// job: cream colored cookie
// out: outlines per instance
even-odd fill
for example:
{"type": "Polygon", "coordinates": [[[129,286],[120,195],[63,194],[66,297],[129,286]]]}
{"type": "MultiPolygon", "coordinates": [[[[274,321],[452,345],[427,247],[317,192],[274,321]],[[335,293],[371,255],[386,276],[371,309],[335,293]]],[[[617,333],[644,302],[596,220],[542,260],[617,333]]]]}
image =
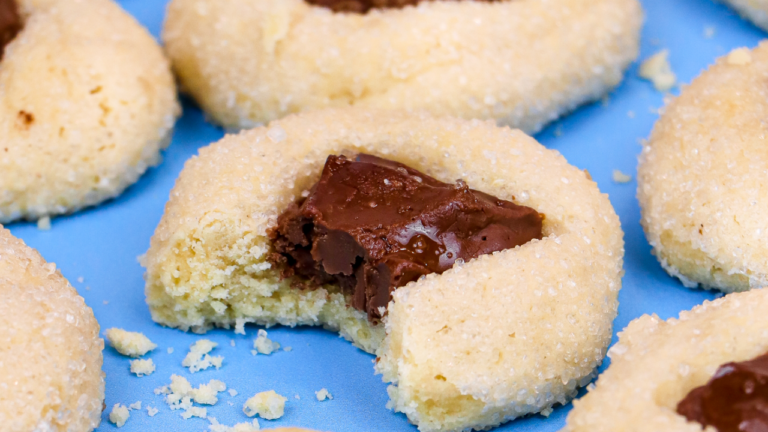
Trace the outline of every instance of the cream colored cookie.
{"type": "Polygon", "coordinates": [[[18,0],[25,23],[23,30],[6,48],[0,67],[0,223],[22,218],[35,219],[47,215],[67,213],[118,195],[150,166],[160,162],[159,151],[169,143],[171,129],[179,112],[173,79],[168,63],[156,42],[136,21],[110,0],[18,0]]]}
{"type": "Polygon", "coordinates": [[[589,382],[610,341],[621,281],[623,250],[622,230],[611,204],[584,172],[569,165],[561,155],[545,148],[520,131],[497,127],[491,122],[439,119],[422,114],[340,109],[289,116],[270,125],[224,138],[187,162],[175,186],[146,256],[146,296],[154,321],[186,330],[205,331],[212,326],[240,326],[247,321],[267,325],[325,325],[379,357],[375,370],[389,383],[390,407],[405,414],[424,431],[453,431],[490,427],[529,413],[549,413],[554,404],[565,403],[589,382]],[[385,328],[370,325],[364,313],[348,307],[349,301],[332,284],[316,290],[298,290],[267,261],[271,246],[266,232],[276,225],[278,215],[317,180],[328,154],[367,152],[401,162],[443,181],[465,180],[469,187],[531,207],[544,215],[544,239],[475,259],[439,275],[433,274],[396,290],[385,328]]]}
{"type": "Polygon", "coordinates": [[[756,25],[768,31],[768,0],[721,0],[729,4],[743,16],[751,21],[756,25]]]}
{"type": "Polygon", "coordinates": [[[680,97],[668,104],[642,151],[638,171],[638,196],[642,209],[642,224],[654,252],[666,270],[690,287],[700,286],[730,292],[768,285],[768,247],[766,243],[768,204],[768,156],[765,151],[768,113],[768,44],[764,43],[753,50],[737,49],[722,58],[684,89],[680,97]]]}
{"type": "Polygon", "coordinates": [[[99,328],[92,311],[52,263],[48,263],[35,251],[0,226],[0,426],[6,432],[53,431],[90,431],[99,425],[104,397],[104,375],[101,369],[104,343],[99,337],[99,328]]]}
{"type": "Polygon", "coordinates": [[[764,313],[768,305],[768,290],[755,290],[747,293],[736,293],[682,312],[678,320],[674,318],[664,321],[655,316],[645,315],[632,321],[619,335],[619,342],[609,350],[611,365],[597,380],[595,388],[574,403],[574,408],[569,415],[564,432],[640,432],[645,431],[702,432],[701,424],[687,422],[686,418],[676,413],[677,404],[694,388],[705,384],[713,375],[719,366],[728,362],[749,360],[768,351],[768,314],[764,313]]]}
{"type": "Polygon", "coordinates": [[[215,121],[229,128],[247,128],[304,110],[355,105],[359,107],[425,110],[437,115],[490,119],[531,133],[578,105],[601,97],[621,81],[624,69],[637,57],[642,11],[637,0],[521,0],[496,2],[454,1],[431,1],[402,9],[374,10],[366,14],[339,13],[298,0],[172,0],[162,36],[181,83],[215,121]]]}

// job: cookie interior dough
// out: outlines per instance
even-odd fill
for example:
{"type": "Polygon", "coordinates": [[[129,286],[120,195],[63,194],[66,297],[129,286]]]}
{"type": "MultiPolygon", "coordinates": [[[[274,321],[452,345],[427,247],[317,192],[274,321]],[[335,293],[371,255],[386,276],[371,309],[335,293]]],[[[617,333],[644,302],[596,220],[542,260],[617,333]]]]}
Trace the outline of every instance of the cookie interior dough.
{"type": "Polygon", "coordinates": [[[692,390],[706,384],[722,364],[752,360],[768,352],[768,315],[764,312],[768,306],[768,290],[753,290],[745,293],[734,293],[713,301],[709,301],[666,321],[647,315],[634,320],[619,335],[619,342],[609,350],[610,366],[599,377],[594,388],[579,400],[574,401],[574,407],[567,419],[567,425],[562,432],[668,431],[673,432],[702,432],[702,424],[689,421],[677,412],[677,406],[692,390]]]}
{"type": "MultiPolygon", "coordinates": [[[[182,88],[195,98],[215,122],[232,129],[253,127],[295,112],[322,108],[351,106],[429,111],[434,115],[489,119],[533,133],[552,120],[583,103],[600,98],[621,81],[625,68],[636,58],[643,13],[637,0],[424,1],[404,8],[373,9],[365,13],[335,13],[327,7],[310,4],[303,0],[174,0],[170,3],[162,37],[182,88]]],[[[317,4],[334,4],[339,8],[357,4],[407,4],[415,1],[341,1],[312,0],[317,4]]]]}
{"type": "Polygon", "coordinates": [[[761,28],[768,31],[768,0],[720,0],[729,4],[743,16],[751,21],[756,25],[761,28]]]}
{"type": "Polygon", "coordinates": [[[200,151],[200,155],[188,161],[176,184],[145,258],[147,302],[155,322],[201,333],[214,326],[242,328],[245,323],[297,325],[321,325],[337,331],[363,349],[379,356],[375,369],[389,384],[390,407],[405,414],[424,431],[449,431],[490,427],[529,413],[550,413],[553,405],[567,403],[592,377],[610,341],[622,271],[623,243],[619,221],[607,198],[583,172],[569,165],[564,158],[519,131],[496,127],[492,122],[437,119],[421,114],[341,109],[294,115],[259,128],[228,137],[200,151]],[[299,289],[268,261],[272,250],[269,235],[281,213],[310,191],[329,155],[366,153],[399,162],[446,183],[462,178],[469,187],[544,213],[543,238],[459,264],[441,274],[430,274],[395,290],[384,324],[371,325],[365,313],[349,306],[352,300],[332,283],[313,290],[299,289]]]}
{"type": "MultiPolygon", "coordinates": [[[[0,65],[0,215],[0,223],[22,218],[32,219],[74,211],[118,195],[150,166],[159,162],[161,149],[168,144],[172,127],[179,110],[173,78],[168,61],[150,34],[111,0],[18,0],[18,10],[24,26],[6,47],[0,65]]],[[[0,9],[0,27],[5,17],[6,3],[0,9]]]]}
{"type": "Polygon", "coordinates": [[[52,263],[48,263],[35,251],[0,226],[0,390],[0,424],[5,432],[51,431],[90,431],[99,425],[104,397],[104,375],[101,369],[104,343],[99,337],[99,328],[92,311],[52,263]]]}
{"type": "Polygon", "coordinates": [[[768,212],[768,156],[765,151],[768,110],[768,44],[763,43],[753,50],[738,49],[723,57],[697,78],[665,108],[641,154],[638,170],[638,196],[642,211],[642,224],[655,255],[669,273],[681,279],[685,286],[709,288],[730,292],[768,285],[768,246],[765,241],[765,216],[768,212]]]}

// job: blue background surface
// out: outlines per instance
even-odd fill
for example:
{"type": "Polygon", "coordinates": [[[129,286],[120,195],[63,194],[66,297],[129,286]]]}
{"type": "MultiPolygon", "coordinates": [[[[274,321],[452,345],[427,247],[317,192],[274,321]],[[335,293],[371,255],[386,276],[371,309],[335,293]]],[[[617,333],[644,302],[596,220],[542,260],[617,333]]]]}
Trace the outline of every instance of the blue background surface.
{"type": "MultiPolygon", "coordinates": [[[[149,172],[117,199],[71,216],[54,219],[51,231],[38,231],[33,223],[18,223],[8,226],[14,234],[39,250],[46,259],[56,263],[94,311],[102,329],[117,327],[143,332],[160,347],[147,356],[157,364],[157,371],[149,377],[137,378],[129,373],[129,360],[107,347],[104,352],[104,370],[107,375],[106,404],[143,402],[143,410],[133,411],[123,431],[207,431],[208,421],[200,419],[182,420],[179,411],[171,411],[153,389],[168,384],[173,373],[187,377],[195,386],[214,378],[220,379],[239,392],[234,398],[223,392],[217,405],[208,408],[209,415],[228,425],[248,420],[241,410],[243,402],[256,392],[272,389],[288,397],[285,415],[276,421],[261,420],[262,428],[292,425],[337,432],[358,431],[416,431],[404,416],[386,410],[386,386],[372,371],[373,356],[361,352],[334,334],[315,328],[274,328],[269,330],[270,338],[293,350],[255,357],[250,354],[257,327],[249,326],[245,336],[222,330],[211,331],[206,337],[220,344],[212,353],[225,356],[223,368],[190,374],[180,364],[190,344],[201,337],[153,324],[144,301],[142,270],[136,259],[148,249],[149,240],[163,212],[165,201],[184,162],[200,148],[223,137],[223,131],[206,122],[204,114],[188,100],[184,100],[184,112],[162,164],[149,172]],[[326,387],[335,399],[318,403],[313,392],[326,387]],[[148,405],[159,409],[159,413],[151,419],[144,408],[148,405]]],[[[584,107],[536,135],[545,146],[559,151],[575,166],[588,169],[602,191],[608,194],[622,222],[626,240],[625,273],[615,331],[622,329],[630,320],[648,312],[668,319],[716,294],[687,289],[660,268],[642,232],[634,177],[640,140],[648,136],[664,97],[637,76],[637,64],[631,67],[623,84],[605,100],[584,107]],[[633,176],[633,182],[617,185],[611,180],[614,168],[633,176]]],[[[661,49],[669,49],[671,64],[680,82],[687,83],[721,55],[738,46],[755,46],[765,34],[724,6],[708,0],[643,0],[647,18],[642,34],[641,61],[661,49]],[[715,29],[712,38],[704,35],[707,27],[715,29]]],[[[165,0],[124,0],[119,2],[157,36],[162,26],[165,0]]],[[[505,424],[498,431],[554,431],[563,427],[570,405],[556,409],[550,417],[533,416],[505,424]]],[[[115,426],[107,421],[108,408],[98,431],[115,430],[115,426]]]]}

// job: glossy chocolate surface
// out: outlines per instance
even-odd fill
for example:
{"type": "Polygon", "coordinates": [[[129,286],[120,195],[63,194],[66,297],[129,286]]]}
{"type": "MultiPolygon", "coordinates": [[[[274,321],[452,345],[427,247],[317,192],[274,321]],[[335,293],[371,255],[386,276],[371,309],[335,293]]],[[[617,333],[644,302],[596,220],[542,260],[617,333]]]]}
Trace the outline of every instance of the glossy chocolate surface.
{"type": "Polygon", "coordinates": [[[677,406],[677,412],[691,421],[716,428],[720,432],[768,432],[768,353],[748,361],[721,365],[708,383],[691,391],[677,406]]]}
{"type": "Polygon", "coordinates": [[[441,273],[452,267],[458,259],[466,261],[481,255],[514,247],[542,237],[542,216],[534,210],[471,189],[461,181],[454,184],[444,183],[402,164],[373,156],[361,154],[354,161],[341,156],[329,156],[320,179],[303,202],[293,205],[278,218],[278,226],[273,233],[275,252],[272,260],[286,268],[285,276],[296,274],[309,279],[315,286],[328,283],[338,283],[345,291],[353,294],[353,307],[368,313],[370,320],[379,319],[391,298],[392,290],[429,273],[441,273]]]}

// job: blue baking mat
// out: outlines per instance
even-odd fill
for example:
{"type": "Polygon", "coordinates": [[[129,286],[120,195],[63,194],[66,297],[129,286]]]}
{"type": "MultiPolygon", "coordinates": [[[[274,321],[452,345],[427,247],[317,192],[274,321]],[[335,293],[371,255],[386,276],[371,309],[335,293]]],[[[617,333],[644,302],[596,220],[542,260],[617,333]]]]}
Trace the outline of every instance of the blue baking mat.
{"type": "MultiPolygon", "coordinates": [[[[107,376],[106,404],[142,402],[142,411],[133,411],[123,431],[207,431],[208,421],[200,419],[182,420],[179,411],[171,411],[153,389],[169,383],[170,374],[180,374],[196,385],[214,378],[223,381],[240,393],[235,398],[221,392],[219,404],[208,408],[209,415],[228,425],[249,420],[241,411],[244,400],[257,392],[272,389],[289,398],[283,418],[273,421],[261,420],[262,428],[292,425],[337,432],[358,431],[416,431],[403,415],[386,410],[386,385],[372,371],[373,356],[361,352],[334,334],[315,328],[274,328],[269,331],[270,338],[293,349],[266,356],[250,354],[257,327],[249,326],[245,336],[218,329],[205,335],[220,344],[212,353],[225,356],[223,368],[190,374],[180,364],[190,345],[201,337],[153,324],[144,301],[142,273],[136,258],[147,250],[150,238],[162,214],[169,192],[185,161],[202,147],[223,137],[223,131],[207,122],[203,113],[188,100],[184,100],[184,112],[162,164],[148,172],[140,181],[117,199],[74,215],[54,219],[51,231],[38,231],[33,223],[13,223],[9,229],[57,265],[93,309],[102,328],[121,327],[146,334],[160,347],[149,355],[157,365],[157,371],[149,377],[137,378],[129,373],[129,360],[108,347],[104,352],[104,370],[107,376]],[[314,392],[325,387],[334,399],[318,403],[314,392]],[[150,419],[144,407],[158,407],[159,413],[150,419]]],[[[626,245],[625,270],[615,331],[622,329],[630,320],[646,313],[656,313],[665,319],[716,295],[687,289],[664,272],[654,258],[642,232],[634,178],[641,139],[648,136],[664,97],[637,76],[637,65],[631,67],[623,84],[605,100],[582,108],[536,135],[545,146],[559,151],[574,165],[588,170],[603,192],[608,193],[624,227],[626,245]],[[614,168],[633,176],[631,184],[616,184],[611,180],[614,168]]],[[[754,47],[765,34],[722,5],[707,0],[645,0],[646,22],[643,30],[641,60],[662,49],[669,49],[671,63],[681,82],[688,82],[717,57],[738,46],[754,47]]],[[[124,0],[120,3],[157,36],[162,27],[165,0],[124,0]]],[[[555,431],[563,426],[570,405],[556,409],[550,417],[533,416],[505,424],[498,431],[555,431]]],[[[107,421],[108,408],[98,431],[115,430],[115,426],[107,421]]]]}

